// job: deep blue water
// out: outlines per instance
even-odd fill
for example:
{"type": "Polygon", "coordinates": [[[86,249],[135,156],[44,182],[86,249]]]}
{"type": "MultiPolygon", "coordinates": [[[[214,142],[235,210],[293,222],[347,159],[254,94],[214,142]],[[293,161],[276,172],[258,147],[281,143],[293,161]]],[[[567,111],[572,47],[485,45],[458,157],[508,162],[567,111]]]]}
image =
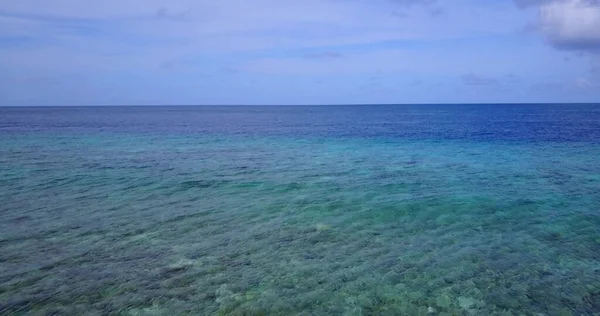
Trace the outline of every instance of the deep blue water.
{"type": "Polygon", "coordinates": [[[600,142],[600,104],[479,104],[455,105],[370,105],[336,106],[204,106],[138,107],[8,107],[0,108],[0,127],[3,132],[60,131],[77,133],[100,132],[133,132],[161,134],[178,133],[191,133],[239,135],[336,137],[372,137],[402,139],[497,141],[523,141],[534,142],[553,141],[600,142]]]}
{"type": "Polygon", "coordinates": [[[157,107],[0,107],[0,314],[13,315],[479,315],[599,315],[600,304],[600,104],[499,104],[495,105],[445,105],[157,107]]]}

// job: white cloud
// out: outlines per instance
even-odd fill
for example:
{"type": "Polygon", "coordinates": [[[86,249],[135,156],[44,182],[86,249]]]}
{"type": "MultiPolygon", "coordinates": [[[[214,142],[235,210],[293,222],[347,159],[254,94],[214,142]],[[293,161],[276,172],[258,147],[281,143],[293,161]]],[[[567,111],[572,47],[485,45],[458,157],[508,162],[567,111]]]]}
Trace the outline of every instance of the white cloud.
{"type": "Polygon", "coordinates": [[[540,8],[539,15],[539,28],[553,46],[563,49],[588,50],[600,50],[600,1],[590,0],[560,0],[543,4],[540,8]]]}

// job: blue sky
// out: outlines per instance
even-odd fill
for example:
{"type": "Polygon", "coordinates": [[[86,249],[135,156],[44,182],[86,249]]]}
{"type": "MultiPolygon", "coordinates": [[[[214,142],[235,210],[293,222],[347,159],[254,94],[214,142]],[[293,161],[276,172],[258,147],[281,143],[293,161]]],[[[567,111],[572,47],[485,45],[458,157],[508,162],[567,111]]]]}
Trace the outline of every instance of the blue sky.
{"type": "Polygon", "coordinates": [[[92,1],[70,0],[0,0],[0,105],[235,104],[453,103],[472,102],[600,102],[600,0],[272,0],[114,0],[92,1]]]}

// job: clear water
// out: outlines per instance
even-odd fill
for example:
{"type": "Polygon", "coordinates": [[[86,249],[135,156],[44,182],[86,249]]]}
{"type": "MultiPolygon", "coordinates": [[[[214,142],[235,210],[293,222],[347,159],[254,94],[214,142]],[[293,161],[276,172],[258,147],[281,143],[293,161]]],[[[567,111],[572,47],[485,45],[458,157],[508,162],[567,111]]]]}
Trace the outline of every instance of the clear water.
{"type": "Polygon", "coordinates": [[[252,107],[0,108],[0,314],[5,315],[564,315],[598,315],[600,311],[600,105],[477,105],[252,107]]]}

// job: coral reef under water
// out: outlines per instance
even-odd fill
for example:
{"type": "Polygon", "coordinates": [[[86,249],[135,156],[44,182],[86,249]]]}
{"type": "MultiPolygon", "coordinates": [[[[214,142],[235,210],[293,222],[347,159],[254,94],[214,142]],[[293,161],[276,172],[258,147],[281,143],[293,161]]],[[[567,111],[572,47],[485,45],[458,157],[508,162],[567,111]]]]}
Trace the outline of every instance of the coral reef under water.
{"type": "Polygon", "coordinates": [[[181,136],[166,138],[115,135],[70,137],[33,135],[7,139],[2,149],[0,175],[0,315],[406,315],[597,315],[600,311],[600,166],[595,162],[600,151],[598,146],[450,141],[443,142],[273,137],[235,137],[181,136]]]}

